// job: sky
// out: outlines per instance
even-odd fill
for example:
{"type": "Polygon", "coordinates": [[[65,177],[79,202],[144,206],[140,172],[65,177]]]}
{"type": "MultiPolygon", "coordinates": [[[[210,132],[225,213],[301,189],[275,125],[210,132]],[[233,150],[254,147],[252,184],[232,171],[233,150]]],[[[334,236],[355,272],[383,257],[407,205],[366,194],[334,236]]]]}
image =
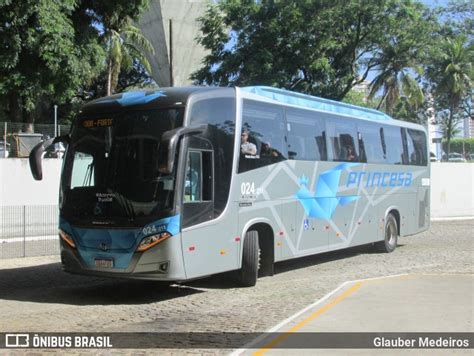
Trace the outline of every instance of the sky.
{"type": "Polygon", "coordinates": [[[441,6],[445,6],[447,5],[449,1],[447,0],[418,0],[422,3],[430,7],[441,6]]]}

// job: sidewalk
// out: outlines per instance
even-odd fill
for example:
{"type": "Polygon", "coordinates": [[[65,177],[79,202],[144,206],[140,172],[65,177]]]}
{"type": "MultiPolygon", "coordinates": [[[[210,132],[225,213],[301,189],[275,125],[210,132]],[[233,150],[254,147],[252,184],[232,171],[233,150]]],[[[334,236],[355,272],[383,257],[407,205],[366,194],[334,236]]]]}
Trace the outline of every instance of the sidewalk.
{"type": "MultiPolygon", "coordinates": [[[[265,355],[310,354],[316,351],[326,354],[348,354],[346,349],[326,350],[304,349],[305,341],[297,334],[313,332],[403,332],[473,332],[474,304],[473,299],[474,279],[472,274],[422,274],[420,275],[406,275],[357,281],[345,283],[326,298],[316,303],[302,313],[297,313],[269,331],[279,333],[278,337],[269,337],[257,343],[258,348],[247,350],[242,354],[265,355]],[[297,350],[288,348],[297,343],[302,349],[297,350]]],[[[370,350],[352,350],[356,353],[378,355],[381,351],[377,349],[370,350]]],[[[472,354],[472,350],[457,350],[457,352],[472,354]]],[[[310,346],[313,340],[306,339],[310,346]]]]}

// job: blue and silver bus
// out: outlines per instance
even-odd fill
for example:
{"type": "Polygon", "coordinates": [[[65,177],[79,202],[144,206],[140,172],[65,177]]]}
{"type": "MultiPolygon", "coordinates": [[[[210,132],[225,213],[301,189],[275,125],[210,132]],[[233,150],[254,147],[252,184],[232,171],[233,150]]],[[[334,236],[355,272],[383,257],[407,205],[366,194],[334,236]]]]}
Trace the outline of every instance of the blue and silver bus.
{"type": "Polygon", "coordinates": [[[217,88],[207,87],[188,87],[124,93],[96,100],[84,106],[72,125],[70,134],[39,144],[30,154],[30,165],[35,179],[42,179],[41,153],[49,144],[60,142],[69,143],[62,170],[59,207],[60,211],[59,233],[63,270],[72,273],[169,281],[183,281],[234,270],[242,286],[254,286],[258,276],[272,275],[275,262],[369,243],[380,252],[395,251],[398,237],[415,234],[428,229],[430,220],[429,203],[430,178],[426,130],[420,125],[396,120],[378,111],[270,87],[217,88]]]}

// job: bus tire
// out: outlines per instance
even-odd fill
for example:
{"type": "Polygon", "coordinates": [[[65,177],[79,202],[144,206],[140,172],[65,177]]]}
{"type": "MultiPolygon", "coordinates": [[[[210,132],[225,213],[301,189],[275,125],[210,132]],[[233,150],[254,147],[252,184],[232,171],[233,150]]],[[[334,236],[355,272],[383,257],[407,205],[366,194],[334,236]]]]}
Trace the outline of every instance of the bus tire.
{"type": "Polygon", "coordinates": [[[256,285],[258,274],[259,252],[258,231],[248,231],[245,236],[243,247],[242,262],[242,266],[239,275],[239,285],[246,287],[251,287],[256,285]]]}
{"type": "Polygon", "coordinates": [[[397,247],[398,235],[398,228],[396,219],[393,214],[389,213],[386,220],[384,230],[384,240],[374,243],[375,251],[383,253],[390,253],[394,251],[397,247]]]}

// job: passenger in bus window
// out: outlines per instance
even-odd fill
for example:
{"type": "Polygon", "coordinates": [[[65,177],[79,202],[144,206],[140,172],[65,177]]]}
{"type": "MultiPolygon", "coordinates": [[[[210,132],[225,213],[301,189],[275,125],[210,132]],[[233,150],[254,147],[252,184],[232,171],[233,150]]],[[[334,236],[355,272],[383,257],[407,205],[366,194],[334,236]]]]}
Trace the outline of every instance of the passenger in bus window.
{"type": "Polygon", "coordinates": [[[281,155],[276,149],[272,148],[270,142],[264,142],[262,145],[261,152],[261,156],[273,157],[277,157],[281,155]]]}
{"type": "Polygon", "coordinates": [[[347,145],[346,148],[347,151],[346,156],[346,161],[357,161],[357,156],[355,154],[353,146],[349,145],[347,145]]]}
{"type": "Polygon", "coordinates": [[[257,152],[257,148],[256,145],[248,141],[249,135],[248,131],[244,130],[241,135],[241,153],[245,155],[247,155],[256,156],[257,152]]]}

